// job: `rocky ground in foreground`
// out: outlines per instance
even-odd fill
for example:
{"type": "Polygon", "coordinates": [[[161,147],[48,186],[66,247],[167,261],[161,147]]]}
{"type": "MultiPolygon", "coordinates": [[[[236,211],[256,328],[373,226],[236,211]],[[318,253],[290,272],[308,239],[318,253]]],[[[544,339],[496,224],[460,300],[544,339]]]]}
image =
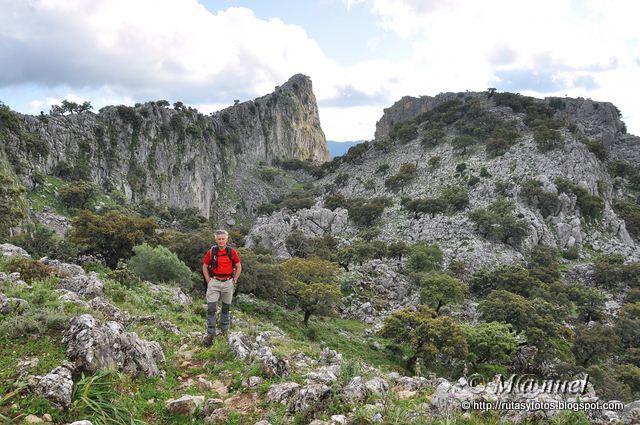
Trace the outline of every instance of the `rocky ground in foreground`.
{"type": "MultiPolygon", "coordinates": [[[[200,299],[193,299],[178,289],[145,282],[117,282],[112,275],[85,271],[81,266],[45,259],[38,260],[51,276],[26,282],[19,273],[0,273],[0,334],[4,340],[0,352],[1,419],[9,423],[142,423],[313,423],[317,424],[372,423],[541,423],[638,423],[640,402],[629,403],[623,412],[595,412],[590,419],[579,413],[506,411],[481,413],[461,411],[461,400],[495,401],[491,392],[476,392],[463,377],[455,383],[435,376],[405,376],[401,352],[394,354],[360,322],[342,319],[325,319],[304,328],[298,315],[248,296],[241,296],[233,311],[233,329],[226,339],[218,338],[210,349],[202,346],[205,310],[200,299]]],[[[19,248],[4,244],[0,265],[7,257],[27,254],[19,248]]],[[[533,399],[539,401],[562,401],[561,397],[542,393],[533,399]]],[[[597,400],[596,394],[589,386],[585,400],[597,400]]],[[[511,401],[523,400],[513,395],[511,401]]]]}

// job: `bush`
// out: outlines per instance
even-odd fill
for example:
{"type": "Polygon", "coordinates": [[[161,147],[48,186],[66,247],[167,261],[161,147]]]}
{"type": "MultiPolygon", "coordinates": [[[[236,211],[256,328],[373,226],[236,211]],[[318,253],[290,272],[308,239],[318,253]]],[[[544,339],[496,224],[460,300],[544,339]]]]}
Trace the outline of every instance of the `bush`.
{"type": "Polygon", "coordinates": [[[493,158],[504,155],[516,141],[518,134],[515,130],[507,128],[499,128],[494,131],[485,144],[485,152],[489,158],[493,158]]]}
{"type": "Polygon", "coordinates": [[[407,267],[411,272],[427,272],[440,271],[442,264],[443,254],[437,244],[431,244],[421,241],[419,241],[409,248],[407,267]]]}
{"type": "Polygon", "coordinates": [[[324,207],[333,211],[337,208],[348,208],[348,203],[345,197],[340,193],[335,193],[329,195],[325,197],[324,203],[324,207]]]}
{"type": "Polygon", "coordinates": [[[43,280],[56,272],[55,270],[49,266],[43,264],[38,261],[25,257],[13,257],[8,260],[5,266],[6,273],[12,273],[16,272],[20,273],[21,279],[30,284],[36,281],[43,280]]]}
{"type": "Polygon", "coordinates": [[[63,313],[56,309],[48,308],[43,308],[39,309],[29,309],[20,315],[7,318],[0,323],[0,334],[9,338],[31,337],[48,334],[55,335],[60,335],[68,326],[69,317],[63,313]]]}
{"type": "Polygon", "coordinates": [[[260,298],[278,302],[282,302],[286,285],[285,276],[281,266],[271,255],[265,254],[257,254],[248,249],[240,248],[238,251],[242,261],[243,269],[241,277],[238,284],[238,291],[242,293],[250,293],[260,298]]]}
{"type": "Polygon", "coordinates": [[[80,246],[83,251],[92,255],[103,256],[108,267],[115,268],[119,259],[128,259],[132,254],[132,247],[155,239],[156,223],[150,219],[142,219],[131,217],[115,212],[110,212],[104,215],[99,215],[86,211],[82,211],[73,221],[70,237],[70,241],[80,246]]]}
{"type": "Polygon", "coordinates": [[[575,357],[576,363],[586,368],[591,364],[595,363],[602,359],[619,345],[620,341],[613,328],[599,323],[596,323],[589,327],[583,325],[576,327],[572,351],[575,357]]]}
{"type": "Polygon", "coordinates": [[[419,198],[415,199],[407,198],[402,198],[401,204],[406,210],[413,213],[415,220],[419,218],[421,214],[429,214],[433,218],[435,214],[444,213],[447,209],[447,202],[442,198],[419,198]]]}
{"type": "Polygon", "coordinates": [[[534,179],[529,179],[523,183],[520,192],[520,196],[526,201],[529,206],[537,208],[543,217],[545,218],[552,214],[554,214],[558,207],[559,203],[558,195],[552,192],[545,192],[542,187],[542,182],[534,179]]]}
{"type": "Polygon", "coordinates": [[[354,221],[357,225],[364,226],[371,226],[382,214],[386,206],[388,206],[390,201],[386,198],[374,198],[370,199],[358,198],[354,198],[349,201],[348,212],[349,218],[354,221]]]}
{"type": "Polygon", "coordinates": [[[436,156],[431,157],[428,161],[428,164],[429,166],[432,170],[437,168],[440,164],[442,159],[441,156],[436,155],[436,156]]]}
{"type": "Polygon", "coordinates": [[[474,326],[470,325],[463,326],[465,337],[469,347],[469,355],[468,360],[475,364],[481,363],[504,364],[508,364],[511,360],[511,354],[517,346],[517,341],[511,329],[510,325],[494,322],[488,323],[480,323],[474,326]]]}
{"type": "Polygon", "coordinates": [[[542,285],[539,281],[530,275],[528,270],[518,265],[509,265],[506,264],[498,266],[491,270],[483,269],[475,273],[470,280],[470,289],[476,294],[480,296],[485,295],[493,290],[503,290],[526,297],[528,297],[538,289],[542,285]]]}
{"type": "Polygon", "coordinates": [[[466,135],[461,135],[454,138],[451,143],[454,149],[462,152],[460,153],[465,156],[467,148],[468,148],[474,145],[476,141],[473,137],[466,135]]]}
{"type": "Polygon", "coordinates": [[[63,205],[68,208],[87,208],[97,193],[97,189],[93,183],[86,181],[77,181],[79,182],[70,183],[62,187],[59,191],[58,195],[63,205]]]}
{"type": "Polygon", "coordinates": [[[587,189],[584,188],[575,184],[570,180],[562,178],[558,178],[554,181],[560,193],[575,194],[577,201],[577,205],[580,209],[580,212],[588,219],[594,220],[600,218],[604,210],[604,201],[598,196],[590,194],[587,189]]]}
{"type": "Polygon", "coordinates": [[[268,182],[274,182],[275,178],[279,173],[279,172],[276,168],[270,167],[262,167],[259,171],[260,177],[263,181],[268,182]]]}
{"type": "Polygon", "coordinates": [[[557,249],[547,246],[537,245],[529,252],[528,259],[528,266],[530,275],[544,282],[549,283],[553,282],[559,279],[561,275],[560,274],[559,264],[557,260],[558,254],[557,249]]]}
{"type": "Polygon", "coordinates": [[[389,134],[390,138],[394,140],[398,140],[403,143],[406,143],[412,140],[418,136],[417,129],[417,124],[414,120],[410,120],[401,123],[397,123],[389,134]]]}
{"type": "Polygon", "coordinates": [[[324,315],[331,314],[340,301],[341,295],[340,289],[337,284],[339,272],[338,266],[334,263],[319,259],[312,259],[292,258],[281,264],[287,281],[286,293],[292,303],[304,312],[304,322],[306,326],[311,315],[324,315]]]}
{"type": "Polygon", "coordinates": [[[185,233],[174,231],[167,231],[163,233],[159,243],[167,248],[172,252],[194,272],[201,273],[204,256],[214,243],[214,236],[213,231],[205,228],[195,232],[185,233]]]}
{"type": "Polygon", "coordinates": [[[625,220],[626,229],[632,237],[636,239],[640,238],[640,205],[634,202],[626,200],[615,200],[613,205],[615,211],[621,218],[625,220]]]}
{"type": "Polygon", "coordinates": [[[429,274],[423,274],[418,277],[419,283],[421,288],[420,293],[422,303],[430,307],[434,308],[437,314],[442,306],[452,304],[458,304],[463,301],[467,291],[466,285],[450,275],[442,273],[431,273],[429,274]]]}
{"type": "Polygon", "coordinates": [[[383,163],[377,167],[376,172],[378,174],[386,174],[386,173],[390,168],[389,164],[385,163],[383,163]]]}
{"type": "Polygon", "coordinates": [[[623,347],[628,348],[636,348],[640,347],[640,303],[633,303],[631,304],[625,304],[619,313],[615,326],[616,333],[620,337],[623,347]]]}
{"type": "Polygon", "coordinates": [[[411,348],[412,355],[408,362],[411,367],[418,358],[425,364],[441,363],[450,364],[455,360],[461,360],[466,358],[468,354],[468,347],[461,326],[449,317],[436,317],[435,312],[426,306],[420,305],[417,309],[407,308],[394,312],[385,319],[380,335],[390,339],[397,343],[411,348]]]}
{"type": "Polygon", "coordinates": [[[166,248],[160,245],[152,247],[145,243],[132,248],[135,254],[129,261],[129,268],[142,279],[157,283],[168,283],[175,284],[188,291],[192,290],[193,284],[193,279],[191,270],[172,252],[166,248]]]}
{"type": "Polygon", "coordinates": [[[539,126],[534,129],[534,140],[538,149],[542,152],[547,152],[556,149],[562,148],[564,145],[564,139],[562,135],[558,130],[548,128],[541,126],[539,126]]]}
{"type": "Polygon", "coordinates": [[[417,177],[417,168],[415,164],[409,163],[405,163],[401,165],[399,172],[395,175],[388,177],[385,181],[385,186],[392,191],[403,190],[406,185],[417,177]]]}
{"type": "Polygon", "coordinates": [[[443,189],[439,198],[443,200],[447,204],[449,209],[453,211],[461,211],[465,209],[469,204],[469,200],[468,191],[466,187],[462,186],[448,186],[443,189]]]}
{"type": "Polygon", "coordinates": [[[636,287],[640,286],[640,264],[636,263],[624,264],[624,256],[617,254],[611,254],[609,255],[603,255],[597,258],[594,262],[595,265],[594,276],[598,285],[603,286],[609,289],[616,289],[628,285],[632,287],[636,287]]]}
{"type": "Polygon", "coordinates": [[[499,199],[486,208],[479,208],[473,211],[469,215],[470,219],[476,224],[478,232],[485,238],[500,242],[514,246],[518,246],[528,233],[528,227],[525,221],[517,218],[513,215],[514,205],[512,202],[506,199],[499,199]]]}
{"type": "Polygon", "coordinates": [[[601,141],[587,139],[586,141],[583,141],[588,150],[593,153],[596,157],[602,161],[606,160],[608,156],[608,153],[601,141]]]}

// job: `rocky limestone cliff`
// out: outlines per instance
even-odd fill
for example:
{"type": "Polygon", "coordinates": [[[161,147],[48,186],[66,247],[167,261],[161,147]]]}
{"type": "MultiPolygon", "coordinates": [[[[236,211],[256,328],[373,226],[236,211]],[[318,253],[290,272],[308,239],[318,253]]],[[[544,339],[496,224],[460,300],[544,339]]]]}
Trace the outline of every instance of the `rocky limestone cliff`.
{"type": "MultiPolygon", "coordinates": [[[[387,110],[378,124],[376,133],[380,138],[369,143],[361,156],[349,162],[343,161],[330,173],[315,184],[340,193],[347,198],[362,197],[367,199],[383,196],[391,197],[392,205],[386,208],[378,223],[381,229],[380,239],[413,242],[422,240],[439,242],[448,260],[462,260],[471,271],[498,263],[509,263],[523,258],[523,253],[539,243],[565,249],[573,247],[584,248],[598,252],[619,253],[634,261],[640,260],[640,250],[626,229],[625,223],[613,209],[614,195],[625,196],[624,190],[619,189],[614,193],[614,180],[607,170],[607,163],[591,152],[584,142],[585,138],[602,142],[611,160],[622,158],[630,161],[638,157],[638,137],[628,135],[613,104],[582,99],[562,99],[562,106],[556,109],[553,118],[563,121],[564,127],[559,130],[564,139],[564,147],[544,152],[537,148],[532,131],[524,122],[525,114],[504,106],[497,106],[487,93],[446,93],[434,97],[404,98],[387,110]],[[453,99],[467,102],[474,99],[481,111],[503,122],[512,121],[518,134],[516,141],[504,155],[493,157],[487,155],[482,145],[486,140],[479,138],[463,153],[449,144],[456,134],[456,129],[448,128],[442,142],[434,146],[424,146],[421,142],[425,134],[426,123],[419,124],[415,135],[406,143],[392,140],[391,126],[410,119],[453,99]],[[527,236],[519,247],[488,240],[481,236],[468,215],[471,210],[486,207],[503,195],[515,203],[514,214],[527,222],[527,236]],[[401,207],[400,198],[435,198],[449,185],[464,187],[469,191],[469,207],[463,211],[450,214],[423,215],[416,218],[401,207]],[[603,200],[603,215],[594,223],[578,207],[575,195],[560,193],[554,182],[558,178],[565,178],[603,200]],[[526,202],[521,193],[522,184],[531,179],[541,181],[544,191],[558,195],[558,208],[546,217],[526,202]],[[417,165],[417,176],[399,193],[392,193],[385,185],[385,180],[407,163],[417,165]],[[470,187],[467,181],[474,177],[480,179],[470,187]],[[428,162],[434,158],[439,158],[435,167],[428,162]],[[389,166],[388,171],[378,172],[382,165],[389,166]],[[461,172],[458,167],[463,162],[466,168],[461,172]],[[506,183],[507,190],[497,188],[506,183]]],[[[300,230],[312,237],[330,233],[347,246],[360,229],[347,218],[347,211],[341,208],[331,211],[322,207],[325,195],[318,197],[314,208],[295,212],[285,211],[258,219],[249,237],[280,256],[288,257],[284,241],[289,231],[300,230]]],[[[539,105],[547,105],[552,99],[536,100],[539,105]]]]}
{"type": "Polygon", "coordinates": [[[208,117],[180,104],[171,109],[166,102],[150,102],[133,107],[113,106],[102,108],[97,114],[85,112],[66,115],[38,116],[19,115],[19,127],[1,134],[4,140],[0,154],[5,156],[27,184],[36,171],[78,179],[88,179],[106,188],[121,190],[131,201],[146,198],[171,206],[197,208],[204,217],[213,217],[219,209],[217,203],[230,197],[229,190],[240,200],[249,194],[237,187],[237,182],[260,163],[269,163],[274,159],[328,160],[328,149],[320,123],[311,81],[308,77],[298,74],[270,94],[251,101],[235,104],[208,117]]]}

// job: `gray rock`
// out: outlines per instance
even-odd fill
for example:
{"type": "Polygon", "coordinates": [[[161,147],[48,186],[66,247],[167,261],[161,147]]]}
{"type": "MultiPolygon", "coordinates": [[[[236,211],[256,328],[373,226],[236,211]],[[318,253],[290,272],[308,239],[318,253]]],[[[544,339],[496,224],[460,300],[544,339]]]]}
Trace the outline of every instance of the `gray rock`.
{"type": "Polygon", "coordinates": [[[31,258],[27,251],[22,248],[8,243],[3,243],[5,244],[0,244],[0,255],[6,257],[21,256],[31,258]]]}
{"type": "Polygon", "coordinates": [[[89,309],[90,307],[89,303],[81,299],[77,293],[64,289],[56,289],[55,292],[61,295],[57,298],[64,303],[72,303],[80,307],[84,308],[89,309]]]}
{"type": "Polygon", "coordinates": [[[640,423],[640,400],[636,400],[636,401],[626,404],[625,407],[620,416],[620,418],[623,424],[628,425],[636,424],[640,423]]]}
{"type": "Polygon", "coordinates": [[[207,417],[211,415],[214,411],[220,408],[224,407],[224,402],[222,399],[216,398],[209,398],[211,399],[207,399],[205,403],[202,411],[201,414],[202,417],[207,417]]]}
{"type": "Polygon", "coordinates": [[[152,294],[157,296],[161,294],[165,294],[170,297],[170,301],[174,304],[185,305],[190,305],[194,301],[179,288],[163,285],[157,285],[150,282],[144,282],[152,294]]]}
{"type": "Polygon", "coordinates": [[[429,384],[429,380],[424,377],[415,376],[413,377],[401,377],[396,380],[396,390],[416,391],[420,391],[425,389],[429,384]]]}
{"type": "Polygon", "coordinates": [[[343,389],[344,395],[349,399],[355,401],[363,401],[367,396],[367,390],[364,379],[358,375],[352,379],[343,389]]]}
{"type": "Polygon", "coordinates": [[[375,395],[382,395],[389,390],[389,384],[383,379],[379,377],[375,377],[365,382],[365,387],[368,392],[375,395]]]}
{"type": "Polygon", "coordinates": [[[0,292],[0,314],[7,315],[7,314],[20,313],[28,309],[29,309],[29,303],[25,300],[18,298],[11,298],[0,292]]]}
{"type": "Polygon", "coordinates": [[[262,378],[258,376],[251,376],[246,379],[243,380],[242,385],[242,386],[247,387],[255,387],[263,382],[263,378],[262,378]]]}
{"type": "Polygon", "coordinates": [[[292,382],[286,382],[288,383],[277,384],[271,385],[266,395],[267,400],[272,402],[276,402],[287,403],[290,398],[299,390],[300,386],[298,383],[292,382]]]}
{"type": "Polygon", "coordinates": [[[47,257],[44,257],[39,260],[39,262],[52,268],[60,274],[64,276],[71,277],[79,275],[84,275],[86,274],[83,268],[75,264],[65,263],[58,260],[51,259],[47,257]]]}
{"type": "Polygon", "coordinates": [[[72,226],[71,221],[67,218],[49,211],[43,212],[36,212],[35,215],[38,221],[42,223],[56,232],[59,236],[64,237],[66,233],[72,226]]]}
{"type": "Polygon", "coordinates": [[[122,325],[116,322],[108,322],[104,325],[99,325],[91,315],[85,314],[71,319],[69,328],[64,332],[63,343],[67,344],[67,357],[74,362],[78,368],[92,373],[100,369],[114,368],[120,371],[136,376],[141,374],[147,377],[162,375],[157,363],[164,363],[165,359],[163,351],[157,342],[149,342],[141,339],[134,333],[124,332],[122,325]]]}
{"type": "Polygon", "coordinates": [[[92,422],[87,420],[79,420],[81,421],[76,421],[72,423],[68,424],[71,425],[92,425],[92,422]]]}
{"type": "Polygon", "coordinates": [[[178,326],[169,321],[163,320],[162,320],[158,323],[158,327],[170,333],[172,333],[176,335],[180,335],[181,331],[178,326]]]}
{"type": "Polygon", "coordinates": [[[242,332],[233,332],[228,335],[228,343],[230,347],[237,357],[243,359],[249,358],[251,351],[251,343],[248,337],[242,332]]]}
{"type": "Polygon", "coordinates": [[[330,419],[331,419],[331,423],[335,425],[346,425],[347,423],[347,418],[345,415],[339,414],[341,415],[332,415],[330,419]]]}
{"type": "Polygon", "coordinates": [[[295,413],[305,411],[316,405],[329,395],[331,390],[328,386],[321,384],[310,384],[300,388],[298,392],[294,394],[289,403],[288,410],[295,413]]]}
{"type": "Polygon", "coordinates": [[[72,371],[68,367],[63,365],[56,368],[46,375],[40,377],[36,377],[37,383],[35,387],[36,393],[46,399],[55,407],[59,409],[66,409],[71,405],[73,388],[72,371]]]}
{"type": "Polygon", "coordinates": [[[342,362],[342,354],[338,352],[327,347],[325,347],[320,354],[318,362],[321,365],[340,365],[342,362]]]}
{"type": "Polygon", "coordinates": [[[177,399],[170,399],[165,402],[166,407],[171,413],[186,416],[191,416],[195,411],[198,407],[203,405],[205,401],[205,396],[200,396],[184,395],[177,399]]]}
{"type": "Polygon", "coordinates": [[[61,280],[58,285],[59,288],[68,290],[76,293],[82,297],[90,299],[104,295],[104,284],[96,272],[92,272],[88,274],[77,275],[61,280]]]}
{"type": "Polygon", "coordinates": [[[89,305],[96,310],[103,314],[104,318],[108,320],[112,320],[120,323],[124,325],[128,323],[131,319],[130,315],[125,311],[123,311],[107,301],[102,297],[95,297],[90,301],[89,305]]]}
{"type": "Polygon", "coordinates": [[[336,381],[337,377],[334,370],[332,366],[324,366],[314,371],[307,373],[306,377],[307,383],[313,383],[330,384],[336,381]]]}

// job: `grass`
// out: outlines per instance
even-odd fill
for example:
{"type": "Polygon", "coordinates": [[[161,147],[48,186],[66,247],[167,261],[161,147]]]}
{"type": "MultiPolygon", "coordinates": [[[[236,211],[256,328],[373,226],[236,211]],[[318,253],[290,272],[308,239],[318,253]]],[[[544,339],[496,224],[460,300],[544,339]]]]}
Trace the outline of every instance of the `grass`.
{"type": "Polygon", "coordinates": [[[31,202],[31,206],[35,211],[40,212],[44,211],[45,207],[51,207],[57,214],[64,215],[69,215],[65,209],[60,203],[57,195],[60,188],[65,185],[64,181],[58,178],[49,175],[44,185],[33,191],[28,191],[28,198],[31,202]]]}

